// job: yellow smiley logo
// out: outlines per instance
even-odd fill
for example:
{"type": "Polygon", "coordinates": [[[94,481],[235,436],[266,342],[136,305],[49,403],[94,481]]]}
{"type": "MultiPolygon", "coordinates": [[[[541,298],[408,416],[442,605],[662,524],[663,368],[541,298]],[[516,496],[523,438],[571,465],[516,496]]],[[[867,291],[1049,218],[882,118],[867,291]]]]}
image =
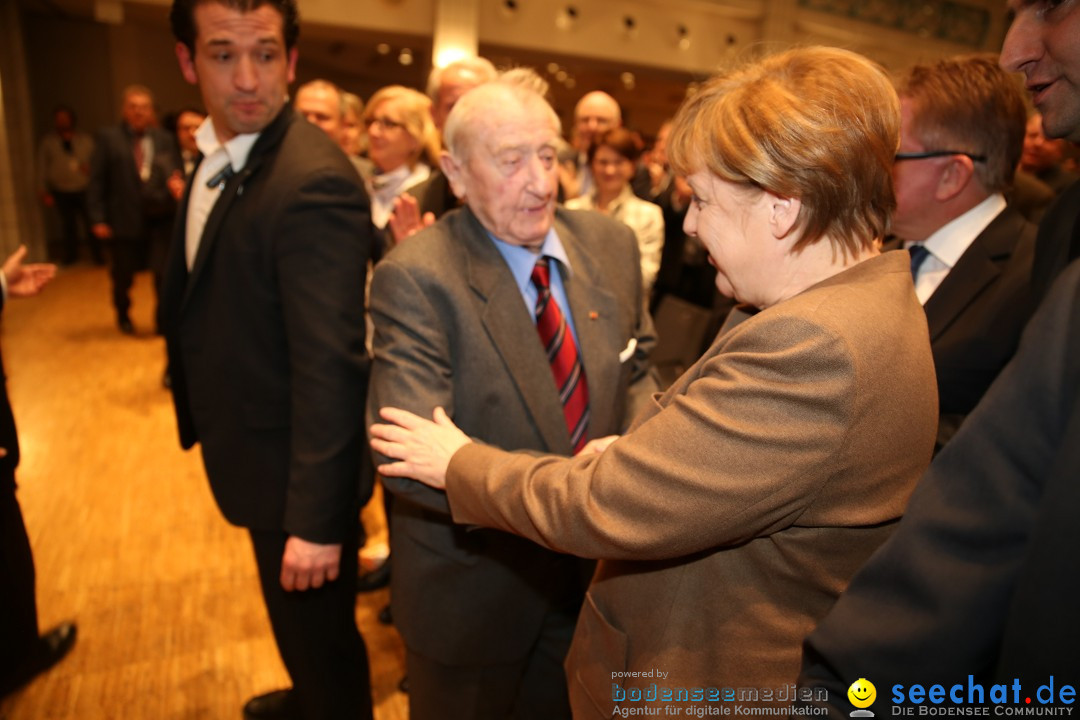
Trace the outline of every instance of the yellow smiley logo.
{"type": "Polygon", "coordinates": [[[850,685],[847,693],[849,701],[857,708],[863,709],[868,707],[873,704],[876,698],[876,688],[872,683],[864,678],[861,678],[850,685]]]}

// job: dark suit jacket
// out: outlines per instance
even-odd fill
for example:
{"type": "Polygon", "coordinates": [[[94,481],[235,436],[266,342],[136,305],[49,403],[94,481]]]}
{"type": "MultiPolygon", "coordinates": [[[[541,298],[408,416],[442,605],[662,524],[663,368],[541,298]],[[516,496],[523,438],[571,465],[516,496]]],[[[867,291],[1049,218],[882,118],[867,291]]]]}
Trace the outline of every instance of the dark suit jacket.
{"type": "Polygon", "coordinates": [[[844,693],[853,679],[887,680],[889,686],[878,685],[877,717],[887,714],[892,684],[963,684],[966,692],[968,674],[987,686],[994,682],[1021,681],[1020,708],[1034,691],[1053,674],[1056,687],[1080,684],[1080,615],[1075,611],[1080,584],[1080,392],[1080,264],[1073,263],[1029,322],[1017,353],[951,442],[943,449],[920,482],[896,533],[859,573],[837,604],[807,641],[800,685],[828,688],[833,718],[846,717],[851,708],[844,693]]]}
{"type": "Polygon", "coordinates": [[[133,151],[133,133],[125,124],[100,129],[95,138],[95,148],[91,164],[91,176],[87,197],[88,212],[92,223],[106,223],[111,226],[115,236],[121,238],[137,238],[142,237],[146,219],[171,218],[176,206],[167,187],[167,180],[178,167],[177,162],[178,155],[173,137],[161,128],[148,128],[146,134],[152,139],[154,150],[150,176],[145,183],[140,179],[135,165],[133,151]]]}
{"type": "Polygon", "coordinates": [[[1070,262],[1080,256],[1080,218],[1076,210],[1080,205],[1080,181],[1067,188],[1050,207],[1040,223],[1036,243],[1034,265],[1032,275],[1032,284],[1038,301],[1045,296],[1054,280],[1070,262]]]}
{"type": "MultiPolygon", "coordinates": [[[[375,329],[369,421],[383,405],[399,406],[428,417],[441,404],[465,432],[499,447],[567,454],[573,452],[550,366],[529,312],[503,258],[470,209],[463,209],[449,212],[437,224],[396,247],[375,269],[371,290],[371,311],[375,329]]],[[[450,666],[512,662],[525,657],[537,637],[545,613],[567,602],[555,596],[580,566],[520,538],[493,531],[467,531],[451,522],[445,496],[414,481],[386,478],[386,485],[394,494],[391,543],[394,562],[392,593],[395,623],[410,649],[450,666]]],[[[654,341],[651,321],[643,305],[636,240],[628,228],[596,213],[558,210],[555,226],[573,269],[565,284],[590,394],[590,438],[621,432],[628,424],[634,406],[645,402],[655,387],[646,359],[654,341]]]]}
{"type": "MultiPolygon", "coordinates": [[[[363,344],[365,267],[370,253],[368,200],[350,163],[326,135],[286,107],[258,138],[243,169],[227,182],[208,219],[191,273],[185,263],[185,221],[178,222],[171,247],[162,300],[174,397],[182,447],[200,443],[209,480],[224,515],[233,523],[257,529],[279,529],[313,542],[341,542],[351,514],[354,523],[364,441],[363,406],[368,366],[363,344]]],[[[186,218],[186,195],[179,216],[186,218]]]]}
{"type": "Polygon", "coordinates": [[[749,318],[737,310],[704,356],[636,418],[628,433],[601,454],[562,460],[507,453],[476,443],[456,452],[447,471],[447,493],[455,521],[511,530],[554,549],[600,558],[566,663],[574,720],[613,717],[613,682],[625,687],[781,688],[796,680],[802,639],[830,607],[857,569],[891,532],[931,455],[936,398],[925,318],[912,289],[907,253],[889,253],[863,262],[749,318]],[[658,669],[670,674],[664,679],[625,675],[658,669]],[[872,428],[889,427],[893,441],[883,444],[872,428]]]}
{"type": "MultiPolygon", "coordinates": [[[[940,412],[937,441],[938,449],[948,441],[1014,353],[1022,331],[1035,306],[1029,289],[1036,228],[1012,208],[1006,207],[972,243],[925,304],[938,385],[940,412]]],[[[899,240],[886,244],[886,249],[900,247],[899,240]]]]}

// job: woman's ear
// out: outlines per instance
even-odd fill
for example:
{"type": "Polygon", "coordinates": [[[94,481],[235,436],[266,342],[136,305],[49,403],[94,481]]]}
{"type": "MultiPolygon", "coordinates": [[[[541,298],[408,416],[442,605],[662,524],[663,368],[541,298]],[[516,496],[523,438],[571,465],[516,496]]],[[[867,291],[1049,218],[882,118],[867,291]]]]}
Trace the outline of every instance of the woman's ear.
{"type": "Polygon", "coordinates": [[[766,200],[769,212],[769,221],[773,236],[779,239],[787,237],[795,226],[801,210],[801,201],[797,198],[787,198],[778,196],[766,191],[766,200]]]}

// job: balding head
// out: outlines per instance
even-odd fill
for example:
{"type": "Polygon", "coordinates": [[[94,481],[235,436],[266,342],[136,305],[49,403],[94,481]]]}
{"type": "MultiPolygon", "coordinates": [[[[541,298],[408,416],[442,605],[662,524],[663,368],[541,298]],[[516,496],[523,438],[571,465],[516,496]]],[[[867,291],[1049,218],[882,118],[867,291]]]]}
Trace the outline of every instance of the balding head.
{"type": "Polygon", "coordinates": [[[442,68],[435,68],[429,77],[427,92],[432,101],[432,116],[437,129],[442,133],[448,115],[459,98],[473,88],[496,79],[497,71],[490,61],[480,57],[473,57],[456,61],[442,68]]]}
{"type": "Polygon", "coordinates": [[[332,83],[324,80],[314,80],[301,86],[296,93],[295,107],[307,120],[321,129],[337,144],[342,145],[344,132],[342,94],[339,88],[332,83]]]}
{"type": "Polygon", "coordinates": [[[608,130],[621,126],[622,122],[621,110],[616,100],[608,94],[602,91],[592,91],[581,98],[575,107],[574,122],[574,146],[581,152],[587,152],[589,147],[599,135],[608,130]]]}

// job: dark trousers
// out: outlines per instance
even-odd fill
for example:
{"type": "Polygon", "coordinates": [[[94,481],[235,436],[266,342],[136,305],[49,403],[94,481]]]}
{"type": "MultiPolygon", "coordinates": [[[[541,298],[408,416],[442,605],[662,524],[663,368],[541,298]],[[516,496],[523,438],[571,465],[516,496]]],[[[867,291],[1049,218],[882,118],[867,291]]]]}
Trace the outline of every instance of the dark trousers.
{"type": "Polygon", "coordinates": [[[13,478],[9,475],[0,479],[0,695],[10,688],[10,684],[20,668],[37,648],[39,635],[35,593],[35,570],[29,541],[20,508],[16,498],[13,478]]]}
{"type": "Polygon", "coordinates": [[[135,273],[145,265],[146,251],[146,242],[144,237],[126,237],[114,236],[112,240],[112,253],[110,271],[112,281],[113,301],[118,320],[128,319],[131,304],[130,293],[135,273]]]}
{"type": "Polygon", "coordinates": [[[448,666],[425,657],[407,648],[406,659],[411,720],[571,720],[566,676],[563,665],[576,624],[578,603],[575,607],[554,609],[548,613],[536,643],[528,655],[516,663],[482,666],[448,666]]]}
{"type": "Polygon", "coordinates": [[[355,622],[355,581],[357,570],[357,529],[353,528],[344,535],[348,540],[343,546],[339,579],[318,589],[286,592],[280,584],[281,561],[287,535],[279,531],[250,531],[255,552],[264,598],[279,651],[292,680],[295,695],[305,720],[372,720],[372,706],[369,669],[366,648],[355,622]]]}
{"type": "Polygon", "coordinates": [[[87,239],[93,261],[99,264],[104,261],[100,241],[91,233],[84,192],[69,192],[51,191],[60,220],[62,233],[60,252],[58,258],[60,262],[67,264],[78,260],[80,235],[84,235],[87,239]],[[80,223],[83,228],[80,233],[80,223]]]}

